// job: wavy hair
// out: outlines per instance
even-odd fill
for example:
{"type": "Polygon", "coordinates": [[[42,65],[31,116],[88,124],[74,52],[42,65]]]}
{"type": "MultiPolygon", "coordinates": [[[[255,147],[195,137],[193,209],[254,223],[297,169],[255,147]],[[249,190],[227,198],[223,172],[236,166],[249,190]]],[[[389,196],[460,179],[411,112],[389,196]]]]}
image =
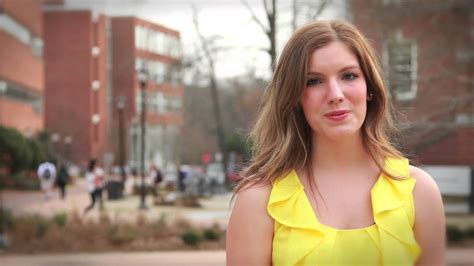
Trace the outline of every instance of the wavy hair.
{"type": "Polygon", "coordinates": [[[372,94],[373,98],[367,102],[367,113],[361,129],[363,143],[366,150],[383,173],[393,178],[402,178],[392,175],[384,166],[384,160],[388,157],[402,158],[402,154],[390,141],[390,133],[397,132],[389,111],[391,107],[388,93],[377,54],[369,43],[359,30],[349,23],[342,21],[316,21],[302,27],[295,32],[285,46],[278,61],[272,80],[265,92],[259,114],[255,125],[250,135],[250,142],[252,146],[252,159],[249,165],[241,174],[242,178],[236,188],[236,193],[246,186],[257,183],[269,183],[287,174],[292,169],[298,169],[303,168],[308,170],[311,163],[311,129],[304,116],[301,106],[300,99],[305,87],[308,60],[314,51],[325,46],[334,41],[339,41],[347,45],[357,57],[367,84],[367,95],[372,94]]]}

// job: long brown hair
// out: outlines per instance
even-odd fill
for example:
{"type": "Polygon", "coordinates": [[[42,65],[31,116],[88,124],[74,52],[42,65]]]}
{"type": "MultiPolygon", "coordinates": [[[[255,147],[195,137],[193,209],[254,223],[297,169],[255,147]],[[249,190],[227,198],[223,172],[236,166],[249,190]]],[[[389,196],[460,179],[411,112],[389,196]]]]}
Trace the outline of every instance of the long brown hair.
{"type": "Polygon", "coordinates": [[[236,193],[246,186],[257,183],[269,183],[285,175],[292,169],[309,168],[311,161],[311,129],[304,117],[300,102],[301,97],[305,84],[307,65],[310,55],[316,50],[325,46],[334,41],[339,41],[347,45],[357,57],[367,84],[367,95],[372,94],[372,100],[367,102],[367,114],[361,129],[363,144],[369,154],[383,173],[393,178],[398,178],[384,168],[384,158],[389,157],[401,158],[402,154],[390,141],[389,132],[394,132],[395,128],[390,113],[390,103],[378,56],[361,32],[349,23],[341,21],[316,21],[302,27],[293,34],[283,50],[278,62],[271,82],[264,95],[261,109],[254,127],[250,135],[253,157],[248,167],[242,173],[242,179],[236,188],[236,193]]]}

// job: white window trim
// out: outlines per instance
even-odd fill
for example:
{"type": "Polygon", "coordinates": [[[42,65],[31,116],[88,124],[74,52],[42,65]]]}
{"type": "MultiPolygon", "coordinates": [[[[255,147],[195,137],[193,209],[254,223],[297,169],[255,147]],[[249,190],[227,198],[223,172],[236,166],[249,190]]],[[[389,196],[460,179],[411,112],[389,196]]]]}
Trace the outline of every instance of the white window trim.
{"type": "MultiPolygon", "coordinates": [[[[388,40],[388,42],[394,41],[399,42],[403,41],[410,42],[411,44],[411,77],[410,91],[405,92],[401,92],[396,89],[392,87],[391,90],[393,90],[393,94],[398,101],[407,101],[414,100],[417,95],[417,87],[418,77],[417,73],[418,67],[418,51],[416,42],[412,40],[403,38],[401,31],[397,31],[394,39],[388,40]]],[[[386,70],[390,69],[389,55],[388,48],[388,43],[385,41],[383,49],[383,63],[386,70]]],[[[390,80],[390,76],[388,76],[389,81],[390,80]]],[[[390,75],[390,73],[387,74],[390,75]]],[[[389,85],[392,86],[392,84],[389,85]]]]}

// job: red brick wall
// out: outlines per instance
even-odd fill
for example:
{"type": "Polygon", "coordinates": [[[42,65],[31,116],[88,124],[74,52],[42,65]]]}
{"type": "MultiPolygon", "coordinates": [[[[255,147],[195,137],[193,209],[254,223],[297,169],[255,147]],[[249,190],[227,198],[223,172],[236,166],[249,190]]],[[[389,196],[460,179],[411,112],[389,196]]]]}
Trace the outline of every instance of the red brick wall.
{"type": "MultiPolygon", "coordinates": [[[[10,83],[18,85],[23,88],[40,94],[41,97],[44,87],[44,66],[42,58],[34,56],[30,46],[18,40],[13,36],[1,29],[0,30],[0,80],[4,80],[10,83]]],[[[33,110],[32,106],[5,97],[0,99],[0,109],[1,115],[0,124],[10,127],[13,127],[25,134],[33,134],[43,129],[43,114],[33,110]]],[[[0,9],[19,23],[38,36],[42,38],[42,31],[43,23],[38,3],[34,0],[18,1],[8,0],[0,1],[0,9]]]]}
{"type": "Polygon", "coordinates": [[[460,128],[447,138],[425,150],[420,156],[422,162],[429,162],[429,164],[462,165],[473,165],[474,159],[474,128],[460,128]]]}
{"type": "Polygon", "coordinates": [[[93,112],[91,101],[92,63],[91,51],[93,40],[93,36],[90,12],[75,11],[77,12],[47,12],[44,17],[45,29],[45,48],[46,88],[45,93],[46,97],[45,112],[46,128],[52,132],[57,132],[63,137],[69,134],[73,138],[71,146],[71,159],[85,164],[92,154],[91,145],[91,119],[93,112]]]}
{"type": "Polygon", "coordinates": [[[134,78],[135,66],[134,43],[134,29],[133,18],[111,18],[112,29],[113,57],[113,67],[112,71],[113,75],[113,94],[114,108],[112,126],[114,130],[112,140],[112,148],[118,156],[118,130],[119,128],[118,123],[117,97],[120,96],[125,96],[125,104],[124,117],[125,123],[124,127],[126,131],[124,136],[128,136],[128,128],[132,119],[135,115],[136,106],[135,103],[135,92],[136,82],[134,78]]]}
{"type": "Polygon", "coordinates": [[[15,128],[24,134],[32,134],[43,129],[43,115],[38,113],[31,108],[31,106],[20,102],[3,98],[0,98],[0,124],[9,127],[15,128]]]}
{"type": "Polygon", "coordinates": [[[16,83],[22,86],[35,91],[42,91],[44,86],[44,67],[42,59],[34,56],[31,51],[30,47],[24,44],[7,33],[1,30],[0,31],[0,79],[2,79],[16,83]]]}
{"type": "Polygon", "coordinates": [[[0,8],[4,9],[4,12],[13,17],[24,26],[30,29],[36,36],[43,37],[43,26],[42,15],[40,5],[40,1],[36,0],[2,0],[0,3],[0,8]]]}
{"type": "Polygon", "coordinates": [[[107,125],[108,121],[107,104],[107,88],[108,84],[107,75],[107,51],[106,20],[106,16],[100,16],[92,26],[93,28],[93,46],[99,47],[101,52],[97,57],[93,57],[92,64],[92,76],[93,80],[98,80],[100,83],[100,87],[98,91],[94,91],[91,95],[93,106],[93,113],[99,114],[101,118],[99,125],[92,125],[92,156],[99,158],[107,151],[107,142],[109,141],[107,137],[107,125]]]}
{"type": "Polygon", "coordinates": [[[472,146],[474,135],[472,128],[461,128],[454,124],[457,115],[469,113],[473,115],[472,101],[468,102],[464,101],[466,95],[472,95],[472,87],[467,80],[472,80],[472,65],[474,60],[472,56],[465,62],[459,60],[459,53],[464,51],[472,53],[474,45],[473,38],[467,25],[472,25],[472,9],[466,9],[460,4],[457,8],[454,1],[449,9],[438,0],[427,3],[416,1],[404,2],[403,7],[395,5],[384,5],[382,0],[352,0],[350,7],[354,24],[363,31],[366,36],[373,41],[378,51],[382,53],[383,41],[387,40],[396,29],[400,30],[404,38],[415,40],[418,53],[417,62],[418,66],[417,97],[413,101],[395,103],[397,109],[405,115],[409,122],[428,121],[440,128],[424,136],[424,139],[428,139],[441,132],[446,130],[446,136],[439,139],[438,143],[434,142],[431,147],[420,149],[419,160],[426,164],[449,164],[474,165],[472,146]],[[452,100],[458,100],[455,105],[452,100]],[[409,4],[414,6],[406,8],[409,4]],[[470,147],[470,150],[463,147],[470,147]]]}

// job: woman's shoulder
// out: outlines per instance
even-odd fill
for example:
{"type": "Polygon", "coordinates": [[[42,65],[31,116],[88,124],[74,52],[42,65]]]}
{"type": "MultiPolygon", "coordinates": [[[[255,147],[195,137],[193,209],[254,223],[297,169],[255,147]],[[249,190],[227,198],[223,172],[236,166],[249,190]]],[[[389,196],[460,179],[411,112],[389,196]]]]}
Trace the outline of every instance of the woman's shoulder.
{"type": "Polygon", "coordinates": [[[236,197],[236,203],[238,202],[244,205],[248,205],[249,208],[253,208],[263,204],[267,205],[272,189],[272,185],[270,184],[252,183],[254,184],[248,184],[244,186],[237,192],[236,197]]]}
{"type": "Polygon", "coordinates": [[[443,213],[443,206],[441,194],[437,184],[434,180],[428,173],[421,169],[417,167],[410,165],[410,173],[411,177],[415,179],[416,183],[413,192],[413,196],[415,205],[416,213],[417,220],[424,219],[423,217],[430,219],[429,217],[433,217],[434,213],[443,213]]]}
{"type": "Polygon", "coordinates": [[[410,165],[410,176],[416,180],[415,190],[414,193],[422,193],[426,195],[427,196],[439,195],[440,194],[438,186],[432,177],[425,171],[415,166],[410,165]]]}

